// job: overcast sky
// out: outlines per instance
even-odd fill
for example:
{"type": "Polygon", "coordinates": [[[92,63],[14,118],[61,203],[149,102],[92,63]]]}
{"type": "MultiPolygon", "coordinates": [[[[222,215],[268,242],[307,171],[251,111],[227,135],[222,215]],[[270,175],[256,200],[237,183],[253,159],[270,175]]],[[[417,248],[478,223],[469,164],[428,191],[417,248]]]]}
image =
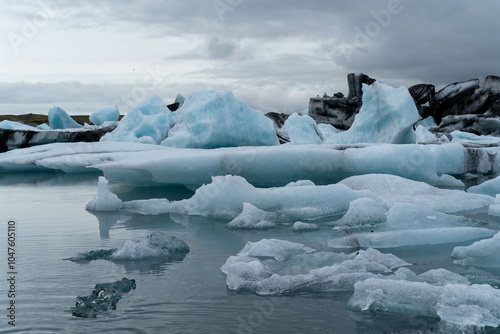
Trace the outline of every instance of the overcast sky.
{"type": "Polygon", "coordinates": [[[46,114],[51,106],[58,105],[71,114],[87,114],[104,107],[118,105],[122,113],[144,98],[156,94],[170,104],[178,93],[185,95],[200,89],[232,90],[236,97],[246,100],[251,107],[267,112],[272,111],[289,113],[307,108],[309,98],[324,93],[347,92],[346,75],[351,72],[362,72],[394,86],[426,82],[441,86],[452,82],[484,77],[490,74],[500,75],[500,1],[370,0],[344,1],[320,0],[132,0],[17,0],[0,2],[0,114],[33,112],[46,114]]]}

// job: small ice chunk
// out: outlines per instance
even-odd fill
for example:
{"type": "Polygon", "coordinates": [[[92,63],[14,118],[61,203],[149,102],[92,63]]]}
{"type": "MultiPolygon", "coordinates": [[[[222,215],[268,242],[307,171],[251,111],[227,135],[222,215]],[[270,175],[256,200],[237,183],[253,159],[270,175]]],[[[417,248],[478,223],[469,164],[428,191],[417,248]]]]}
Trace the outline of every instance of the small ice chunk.
{"type": "Polygon", "coordinates": [[[428,129],[421,125],[418,125],[418,126],[415,132],[416,138],[416,142],[419,143],[430,143],[437,142],[438,140],[437,136],[429,131],[428,129]]]}
{"type": "Polygon", "coordinates": [[[16,122],[7,120],[4,120],[0,122],[0,129],[17,130],[23,130],[36,131],[40,129],[20,122],[16,122]]]}
{"type": "Polygon", "coordinates": [[[138,200],[123,202],[123,206],[126,210],[144,215],[156,215],[170,212],[170,203],[168,199],[150,199],[146,200],[138,200]]]}
{"type": "Polygon", "coordinates": [[[55,106],[49,110],[48,114],[49,124],[52,129],[64,129],[79,128],[83,127],[75,121],[68,115],[66,111],[56,106],[55,106]]]}
{"type": "Polygon", "coordinates": [[[86,205],[86,210],[91,211],[117,211],[123,207],[123,202],[113,193],[109,191],[108,186],[108,180],[104,177],[100,176],[98,182],[98,191],[94,198],[86,205]]]}
{"type": "Polygon", "coordinates": [[[290,143],[294,145],[315,144],[320,144],[324,138],[315,121],[310,116],[306,115],[302,116],[296,113],[294,113],[286,120],[282,129],[283,133],[290,138],[290,143]]]}
{"type": "Polygon", "coordinates": [[[324,138],[326,139],[340,132],[339,131],[339,130],[334,127],[333,125],[329,124],[318,124],[317,126],[319,130],[320,130],[323,137],[324,138]]]}
{"type": "Polygon", "coordinates": [[[483,194],[491,196],[495,196],[500,193],[500,176],[497,177],[491,180],[486,181],[476,186],[471,187],[467,190],[470,194],[471,193],[483,194]]]}
{"type": "Polygon", "coordinates": [[[499,255],[500,253],[500,231],[491,238],[478,241],[469,246],[465,246],[455,247],[451,256],[455,259],[454,263],[466,266],[471,265],[481,267],[500,267],[499,255]]]}
{"type": "Polygon", "coordinates": [[[311,253],[314,249],[298,243],[294,243],[289,241],[276,239],[264,239],[257,242],[248,242],[244,248],[238,253],[238,256],[254,257],[261,258],[273,258],[279,261],[285,260],[295,255],[311,253]]]}
{"type": "Polygon", "coordinates": [[[190,252],[189,246],[183,241],[175,237],[169,236],[161,232],[156,231],[149,235],[136,241],[127,240],[123,246],[117,250],[111,255],[110,259],[114,261],[133,260],[139,260],[148,258],[167,257],[174,257],[178,256],[181,257],[190,252]]]}
{"type": "Polygon", "coordinates": [[[44,123],[39,125],[36,128],[40,130],[46,131],[51,130],[53,130],[48,124],[44,123]]]}
{"type": "Polygon", "coordinates": [[[295,222],[291,229],[292,231],[297,232],[309,232],[318,230],[319,228],[316,224],[300,222],[295,222]]]}
{"type": "Polygon", "coordinates": [[[257,229],[261,230],[275,228],[277,225],[273,222],[273,218],[271,213],[261,210],[249,203],[245,202],[243,205],[243,209],[241,213],[225,226],[232,229],[257,229]]]}
{"type": "Polygon", "coordinates": [[[490,205],[488,213],[491,216],[495,216],[500,217],[500,194],[498,194],[496,195],[495,204],[490,205]]]}
{"type": "Polygon", "coordinates": [[[91,122],[95,125],[99,126],[106,122],[117,122],[119,119],[120,114],[118,108],[119,107],[113,106],[115,107],[110,107],[101,109],[91,114],[89,118],[91,122]]]}
{"type": "Polygon", "coordinates": [[[448,284],[463,284],[470,285],[469,280],[465,277],[447,270],[442,268],[437,269],[433,269],[418,275],[418,279],[419,278],[426,282],[430,284],[436,285],[440,285],[440,286],[448,284]]]}
{"type": "Polygon", "coordinates": [[[378,202],[371,198],[360,198],[350,202],[349,209],[345,215],[340,219],[332,223],[336,226],[348,226],[383,223],[387,217],[387,210],[384,205],[378,202]]]}

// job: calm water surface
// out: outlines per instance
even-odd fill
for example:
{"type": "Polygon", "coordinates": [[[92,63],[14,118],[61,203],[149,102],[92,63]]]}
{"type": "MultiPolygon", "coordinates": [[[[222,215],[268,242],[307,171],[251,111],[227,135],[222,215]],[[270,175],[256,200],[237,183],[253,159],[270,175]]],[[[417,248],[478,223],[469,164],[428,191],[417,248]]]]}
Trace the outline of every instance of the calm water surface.
{"type": "MultiPolygon", "coordinates": [[[[277,297],[261,297],[250,294],[238,294],[228,290],[220,268],[230,256],[239,252],[248,241],[256,241],[266,238],[281,238],[314,246],[325,245],[332,228],[324,226],[317,233],[293,234],[287,226],[266,232],[239,232],[226,229],[223,222],[197,217],[161,215],[153,216],[114,213],[93,215],[85,210],[85,206],[97,192],[97,175],[40,174],[0,175],[1,245],[4,250],[8,219],[16,219],[17,233],[16,262],[17,266],[16,327],[7,326],[6,308],[8,304],[7,295],[2,282],[0,333],[265,333],[378,333],[393,331],[423,330],[438,323],[437,319],[380,313],[359,313],[346,310],[346,304],[352,293],[300,293],[277,297]],[[85,251],[121,247],[126,240],[145,236],[157,230],[184,240],[192,250],[182,261],[170,263],[154,262],[115,263],[101,260],[80,264],[62,260],[85,251]],[[122,296],[115,310],[104,313],[93,319],[73,318],[70,309],[75,303],[76,297],[89,295],[97,283],[113,282],[124,277],[136,280],[137,288],[122,296]]],[[[442,267],[458,272],[465,270],[451,263],[450,255],[454,245],[435,247],[418,247],[399,249],[393,253],[414,264],[411,269],[417,273],[442,267]]],[[[137,189],[121,184],[112,184],[110,188],[124,200],[164,197],[173,200],[191,197],[192,193],[182,188],[157,188],[137,189]]],[[[6,276],[7,262],[5,254],[0,256],[1,274],[6,276]]],[[[495,278],[499,274],[480,273],[495,278]]]]}

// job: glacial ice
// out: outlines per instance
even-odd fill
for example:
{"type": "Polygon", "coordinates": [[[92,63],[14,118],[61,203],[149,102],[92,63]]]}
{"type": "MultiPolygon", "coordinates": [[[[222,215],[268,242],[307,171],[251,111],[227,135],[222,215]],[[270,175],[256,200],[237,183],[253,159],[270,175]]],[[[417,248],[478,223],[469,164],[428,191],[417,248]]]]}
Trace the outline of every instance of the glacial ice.
{"type": "Polygon", "coordinates": [[[500,194],[497,194],[495,199],[495,203],[491,205],[490,205],[488,213],[491,217],[492,216],[500,217],[500,194]]]}
{"type": "Polygon", "coordinates": [[[22,130],[39,131],[39,129],[37,128],[23,123],[6,120],[4,120],[0,122],[0,129],[18,130],[22,130]]]}
{"type": "Polygon", "coordinates": [[[302,116],[296,113],[290,115],[283,125],[282,132],[290,139],[290,143],[294,145],[317,144],[322,143],[324,138],[322,133],[319,129],[315,121],[310,116],[306,115],[302,116]]]}
{"type": "Polygon", "coordinates": [[[500,267],[500,231],[491,238],[478,241],[469,246],[465,246],[455,247],[451,256],[455,259],[454,263],[466,266],[491,267],[500,267]]]}
{"type": "Polygon", "coordinates": [[[295,222],[291,228],[292,231],[295,232],[308,232],[315,231],[319,229],[318,225],[312,223],[296,222],[295,222]]]}
{"type": "Polygon", "coordinates": [[[249,203],[245,202],[243,205],[243,209],[241,213],[225,226],[232,229],[254,229],[261,230],[274,228],[277,226],[274,220],[273,214],[262,210],[256,207],[249,203]]]}
{"type": "Polygon", "coordinates": [[[322,124],[317,124],[318,129],[320,130],[322,135],[325,140],[335,134],[339,133],[339,130],[334,127],[334,126],[329,124],[325,124],[321,123],[322,124]]]}
{"type": "Polygon", "coordinates": [[[259,111],[252,109],[243,101],[235,98],[231,92],[200,91],[190,94],[180,108],[174,113],[175,123],[168,136],[161,144],[168,147],[187,148],[203,148],[208,149],[220,147],[279,145],[272,121],[259,111]]]}
{"type": "Polygon", "coordinates": [[[172,114],[162,99],[158,96],[154,95],[133,108],[127,113],[119,123],[116,129],[102,137],[100,141],[134,142],[148,144],[160,144],[166,137],[173,123],[173,118],[172,114]]]}
{"type": "Polygon", "coordinates": [[[481,144],[495,144],[500,143],[500,139],[499,137],[491,136],[484,136],[486,135],[481,136],[468,132],[458,131],[460,130],[456,130],[451,133],[453,143],[466,142],[471,142],[481,144]]]}
{"type": "Polygon", "coordinates": [[[291,219],[313,219],[337,214],[347,210],[350,202],[358,197],[352,190],[343,185],[330,185],[322,186],[306,185],[298,187],[256,188],[240,176],[215,176],[211,183],[198,188],[193,196],[189,199],[171,203],[171,212],[193,215],[198,215],[215,218],[233,219],[242,213],[244,203],[249,203],[261,210],[275,213],[291,219]]]}
{"type": "Polygon", "coordinates": [[[344,132],[339,133],[328,138],[325,142],[331,144],[381,143],[402,144],[411,144],[416,142],[415,134],[413,130],[413,125],[420,120],[420,116],[414,102],[407,88],[403,86],[396,88],[391,87],[377,81],[370,85],[363,84],[363,104],[350,129],[344,132]]]}
{"type": "Polygon", "coordinates": [[[109,191],[108,186],[108,180],[104,177],[100,176],[98,182],[98,191],[94,198],[86,205],[86,210],[91,211],[99,211],[108,212],[117,211],[123,207],[123,202],[113,193],[109,191]]]}
{"type": "Polygon", "coordinates": [[[287,292],[304,290],[327,291],[351,291],[355,282],[359,280],[377,276],[379,274],[388,274],[400,267],[410,265],[392,254],[383,254],[373,249],[362,250],[351,254],[322,252],[317,252],[313,249],[302,244],[276,239],[264,239],[258,242],[249,243],[235,256],[231,256],[220,269],[226,276],[226,282],[229,289],[237,291],[249,291],[260,295],[279,294],[287,292]]]}
{"type": "Polygon", "coordinates": [[[49,110],[48,114],[49,126],[53,129],[63,129],[82,128],[82,126],[75,121],[68,115],[66,111],[56,106],[55,106],[49,110]]]}
{"type": "Polygon", "coordinates": [[[358,198],[350,203],[349,208],[346,214],[340,219],[332,223],[333,225],[338,226],[355,226],[353,225],[361,226],[367,224],[373,224],[382,223],[386,221],[387,217],[387,210],[383,204],[371,198],[358,198]]]}
{"type": "Polygon", "coordinates": [[[490,196],[468,193],[458,190],[442,189],[434,187],[426,183],[406,179],[398,176],[385,174],[371,174],[350,177],[340,182],[352,189],[358,191],[365,191],[365,197],[373,197],[382,201],[388,209],[398,202],[414,204],[424,208],[428,208],[437,211],[447,213],[451,213],[476,209],[483,208],[493,203],[494,199],[490,196]]]}
{"type": "Polygon", "coordinates": [[[422,125],[418,125],[415,131],[416,138],[416,142],[419,143],[430,143],[437,142],[439,141],[436,135],[432,133],[422,125]]]}
{"type": "Polygon", "coordinates": [[[442,285],[436,285],[425,282],[416,282],[412,281],[382,278],[371,278],[358,282],[354,286],[355,291],[348,304],[351,309],[359,311],[382,311],[440,318],[442,321],[461,326],[474,326],[480,328],[487,326],[496,327],[500,325],[500,291],[488,285],[465,284],[449,283],[442,285]]]}
{"type": "Polygon", "coordinates": [[[89,119],[93,124],[98,126],[102,125],[106,122],[117,122],[119,119],[120,114],[118,108],[119,107],[113,106],[115,107],[110,107],[101,109],[95,112],[90,115],[89,119]]]}
{"type": "Polygon", "coordinates": [[[486,181],[476,186],[471,187],[466,190],[470,193],[484,194],[486,195],[495,196],[500,193],[500,176],[497,177],[491,180],[486,181]]]}

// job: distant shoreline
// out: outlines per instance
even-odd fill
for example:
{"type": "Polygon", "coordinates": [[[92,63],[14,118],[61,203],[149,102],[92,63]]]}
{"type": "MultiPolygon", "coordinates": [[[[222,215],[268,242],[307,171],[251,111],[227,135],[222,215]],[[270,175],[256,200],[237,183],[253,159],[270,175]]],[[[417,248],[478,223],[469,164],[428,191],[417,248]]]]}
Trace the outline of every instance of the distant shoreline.
{"type": "MultiPolygon", "coordinates": [[[[0,115],[0,122],[4,120],[19,122],[32,126],[37,126],[44,123],[48,124],[49,123],[48,119],[48,115],[39,114],[35,114],[29,113],[30,114],[12,115],[13,114],[5,115],[0,115]]],[[[89,115],[70,115],[73,120],[82,125],[85,123],[92,124],[89,119],[89,115]]],[[[124,116],[120,115],[120,119],[124,116]]]]}

